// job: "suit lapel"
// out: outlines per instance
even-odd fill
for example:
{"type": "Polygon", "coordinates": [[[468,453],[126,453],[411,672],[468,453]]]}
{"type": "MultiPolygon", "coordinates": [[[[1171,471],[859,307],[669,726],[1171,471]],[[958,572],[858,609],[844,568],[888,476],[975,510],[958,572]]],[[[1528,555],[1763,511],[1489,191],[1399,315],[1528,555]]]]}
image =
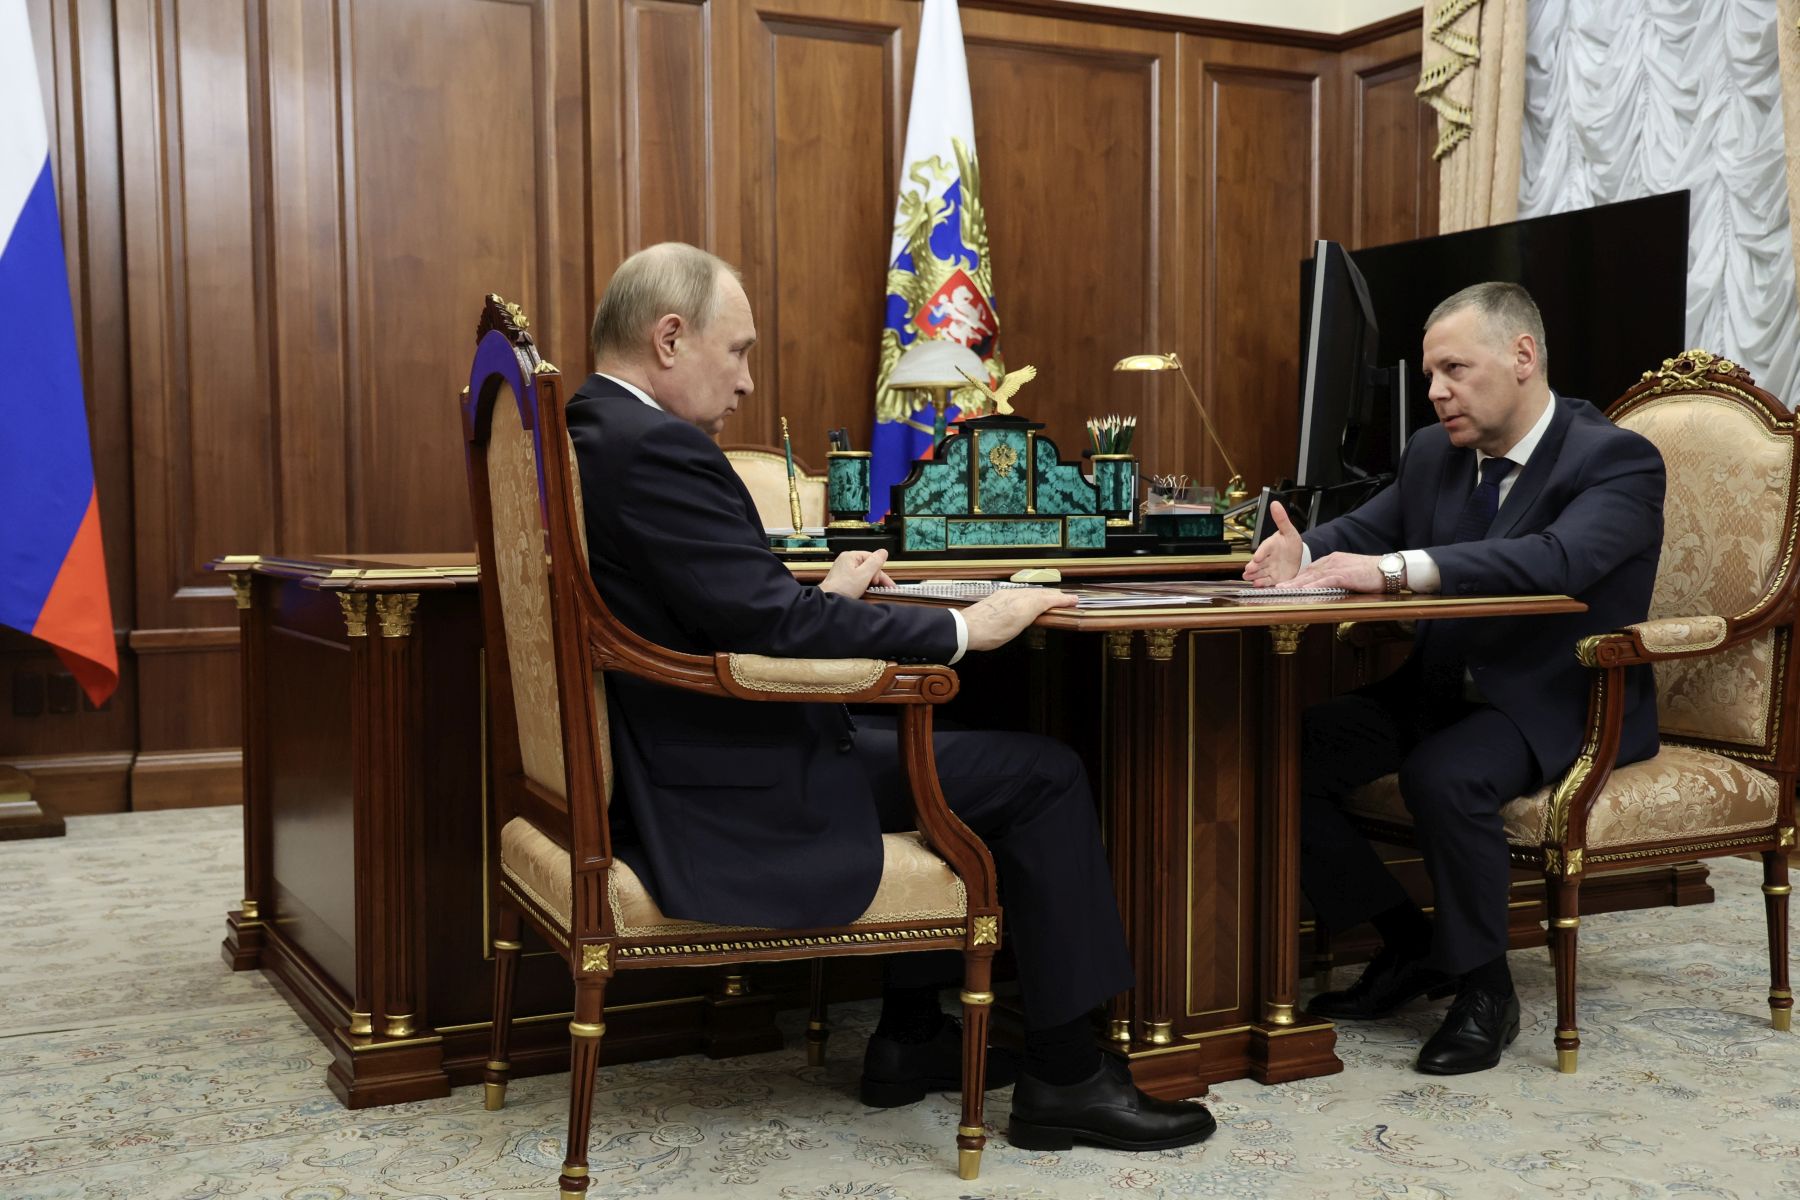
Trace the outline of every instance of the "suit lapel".
{"type": "Polygon", "coordinates": [[[1437,503],[1434,515],[1429,545],[1445,545],[1452,540],[1462,510],[1474,486],[1474,451],[1451,446],[1445,456],[1437,491],[1437,503]]]}
{"type": "Polygon", "coordinates": [[[1550,424],[1520,475],[1509,490],[1504,503],[1487,535],[1489,539],[1507,537],[1535,502],[1553,471],[1572,420],[1571,412],[1554,393],[1550,399],[1555,408],[1550,424]]]}

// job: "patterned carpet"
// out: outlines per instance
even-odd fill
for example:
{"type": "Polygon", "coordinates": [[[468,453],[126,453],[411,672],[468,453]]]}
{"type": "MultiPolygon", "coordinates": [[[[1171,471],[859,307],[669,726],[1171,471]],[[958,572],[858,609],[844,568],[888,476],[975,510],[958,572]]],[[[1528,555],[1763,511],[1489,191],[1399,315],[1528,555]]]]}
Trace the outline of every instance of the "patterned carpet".
{"type": "MultiPolygon", "coordinates": [[[[789,1051],[722,1062],[696,1057],[603,1070],[593,1143],[595,1196],[677,1198],[724,1195],[782,1200],[1086,1200],[1091,1197],[1470,1198],[1800,1197],[1800,1037],[1773,1033],[1766,1020],[1762,907],[1755,863],[1726,860],[1715,865],[1715,905],[1583,919],[1583,1070],[1571,1078],[1553,1071],[1550,971],[1542,952],[1512,957],[1525,1008],[1524,1032],[1500,1070],[1436,1081],[1408,1069],[1420,1035],[1436,1022],[1434,1006],[1341,1033],[1344,1075],[1274,1087],[1235,1081],[1213,1091],[1221,1131],[1199,1148],[1138,1156],[1083,1149],[1057,1154],[1020,1152],[994,1138],[979,1183],[959,1183],[952,1170],[955,1110],[949,1097],[878,1113],[855,1103],[854,1074],[873,1013],[865,1006],[840,1009],[827,1067],[807,1069],[792,1020],[789,1051]]],[[[442,1100],[353,1113],[342,1110],[323,1084],[328,1055],[260,976],[229,973],[217,955],[224,909],[239,896],[239,815],[231,809],[71,819],[67,839],[0,844],[0,1175],[2,1197],[162,1200],[271,1196],[289,1200],[552,1196],[565,1111],[566,1075],[518,1081],[503,1113],[484,1112],[478,1087],[442,1100]]],[[[990,1096],[991,1132],[1003,1132],[1009,1093],[990,1096]]]]}

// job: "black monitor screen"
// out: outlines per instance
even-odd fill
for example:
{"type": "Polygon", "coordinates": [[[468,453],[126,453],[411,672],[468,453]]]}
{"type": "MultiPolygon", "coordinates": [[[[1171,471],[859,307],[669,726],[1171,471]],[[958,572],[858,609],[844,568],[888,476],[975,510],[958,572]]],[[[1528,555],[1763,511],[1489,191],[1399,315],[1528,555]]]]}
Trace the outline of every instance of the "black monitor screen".
{"type": "MultiPolygon", "coordinates": [[[[1533,295],[1543,316],[1551,387],[1606,408],[1650,369],[1685,349],[1689,194],[1683,191],[1419,240],[1354,251],[1350,254],[1365,280],[1379,328],[1376,365],[1419,361],[1424,322],[1437,303],[1464,287],[1488,280],[1519,282],[1533,295]]],[[[1409,423],[1416,429],[1434,420],[1423,386],[1413,388],[1409,423]]]]}

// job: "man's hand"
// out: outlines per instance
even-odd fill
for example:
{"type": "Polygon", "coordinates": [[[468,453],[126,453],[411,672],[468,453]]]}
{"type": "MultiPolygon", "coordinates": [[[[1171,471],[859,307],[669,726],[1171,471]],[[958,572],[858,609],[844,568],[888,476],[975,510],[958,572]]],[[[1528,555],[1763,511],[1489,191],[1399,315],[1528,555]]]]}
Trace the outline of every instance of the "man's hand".
{"type": "Polygon", "coordinates": [[[1379,593],[1384,591],[1384,579],[1379,568],[1380,556],[1336,552],[1316,560],[1281,586],[1299,588],[1340,588],[1357,593],[1379,593]]]}
{"type": "Polygon", "coordinates": [[[1296,530],[1283,505],[1277,501],[1271,501],[1270,512],[1278,531],[1263,541],[1245,570],[1244,579],[1256,587],[1271,587],[1285,585],[1299,572],[1303,556],[1304,546],[1300,533],[1296,530]]]}
{"type": "Polygon", "coordinates": [[[1075,606],[1078,597],[1053,589],[1033,588],[1001,589],[963,610],[968,636],[967,649],[971,651],[991,650],[1008,642],[1028,626],[1041,614],[1052,609],[1075,606]]]}
{"type": "Polygon", "coordinates": [[[873,551],[845,551],[834,560],[825,579],[818,585],[820,590],[854,599],[862,597],[869,586],[893,586],[893,581],[883,569],[889,553],[884,549],[873,551]]]}

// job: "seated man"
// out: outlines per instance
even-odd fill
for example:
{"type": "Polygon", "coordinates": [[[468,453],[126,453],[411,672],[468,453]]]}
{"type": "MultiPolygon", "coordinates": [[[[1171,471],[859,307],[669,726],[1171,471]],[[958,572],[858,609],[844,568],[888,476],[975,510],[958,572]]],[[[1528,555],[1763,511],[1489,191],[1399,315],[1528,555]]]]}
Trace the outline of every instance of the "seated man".
{"type": "MultiPolygon", "coordinates": [[[[1509,862],[1500,811],[1507,802],[1560,776],[1575,759],[1583,738],[1590,675],[1574,656],[1578,638],[1646,619],[1660,551],[1665,474],[1659,452],[1645,438],[1614,426],[1589,403],[1554,394],[1547,383],[1543,323],[1533,299],[1518,285],[1484,282],[1443,300],[1427,321],[1422,358],[1439,424],[1413,435],[1393,483],[1354,512],[1301,536],[1277,505],[1278,532],[1260,547],[1245,575],[1256,584],[1461,594],[1569,594],[1588,604],[1584,614],[1420,623],[1411,656],[1394,676],[1308,710],[1302,733],[1302,885],[1322,921],[1336,930],[1370,919],[1382,936],[1382,949],[1352,987],[1316,996],[1310,1011],[1335,1019],[1376,1018],[1421,995],[1457,993],[1448,1016],[1418,1055],[1418,1070],[1447,1075],[1491,1068],[1517,1032],[1520,1012],[1507,965],[1509,862]],[[1433,888],[1436,920],[1428,922],[1338,807],[1347,792],[1396,770],[1433,888]]],[[[1651,757],[1658,745],[1653,683],[1647,667],[1629,671],[1620,764],[1651,757]]]]}
{"type": "MultiPolygon", "coordinates": [[[[592,335],[598,369],[570,399],[567,413],[587,505],[586,527],[595,581],[612,612],[637,633],[673,650],[825,658],[862,656],[948,663],[1007,642],[1045,610],[1074,602],[1054,590],[1005,590],[962,611],[863,602],[871,582],[885,582],[885,552],[840,555],[819,587],[802,585],[770,551],[750,497],[712,437],[753,386],[746,360],[757,333],[737,272],[701,249],[669,242],[634,254],[615,273],[596,313],[592,335]]],[[[849,922],[868,907],[882,870],[881,832],[913,825],[892,722],[853,722],[842,706],[772,704],[702,697],[615,674],[607,678],[616,785],[614,819],[626,858],[670,917],[787,929],[849,922]]],[[[996,862],[1008,941],[1016,953],[1026,1020],[1026,1052],[1014,1099],[1010,1140],[1027,1148],[1065,1148],[1074,1138],[1130,1150],[1178,1147],[1207,1137],[1215,1123],[1203,1106],[1158,1101],[1136,1090],[1121,1060],[1098,1053],[1088,1011],[1133,982],[1090,792],[1077,756],[1051,739],[1012,733],[937,732],[934,749],[946,802],[990,848],[996,862]]],[[[873,1105],[902,1104],[960,1083],[960,1040],[912,955],[897,956],[865,1062],[862,1096],[873,1105]]]]}

